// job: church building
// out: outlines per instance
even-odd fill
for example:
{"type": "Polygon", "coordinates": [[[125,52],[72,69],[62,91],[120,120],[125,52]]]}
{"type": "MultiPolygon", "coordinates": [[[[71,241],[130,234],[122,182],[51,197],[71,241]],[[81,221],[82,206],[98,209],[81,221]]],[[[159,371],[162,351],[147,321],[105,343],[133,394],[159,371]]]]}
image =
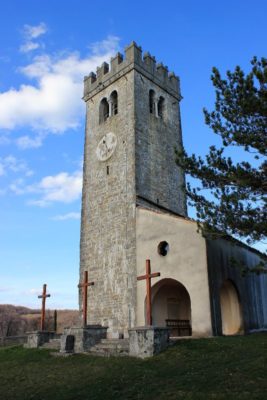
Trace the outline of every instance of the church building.
{"type": "MultiPolygon", "coordinates": [[[[148,53],[142,54],[142,50],[133,42],[126,48],[124,58],[119,52],[109,63],[105,63],[84,79],[84,100],[86,104],[86,127],[85,138],[80,251],[80,281],[87,270],[89,279],[95,283],[88,288],[88,323],[108,326],[108,338],[128,337],[128,329],[146,325],[146,281],[137,281],[137,277],[144,274],[147,260],[151,261],[151,272],[157,272],[161,275],[152,279],[152,325],[169,326],[174,336],[206,336],[236,334],[267,328],[267,276],[252,274],[242,277],[238,269],[231,267],[231,258],[235,257],[250,267],[255,266],[264,255],[240,242],[227,240],[206,240],[197,230],[197,223],[187,217],[184,172],[176,165],[174,149],[182,147],[181,119],[179,106],[181,98],[179,78],[148,53]]],[[[82,307],[82,297],[80,291],[80,310],[82,307]]]]}

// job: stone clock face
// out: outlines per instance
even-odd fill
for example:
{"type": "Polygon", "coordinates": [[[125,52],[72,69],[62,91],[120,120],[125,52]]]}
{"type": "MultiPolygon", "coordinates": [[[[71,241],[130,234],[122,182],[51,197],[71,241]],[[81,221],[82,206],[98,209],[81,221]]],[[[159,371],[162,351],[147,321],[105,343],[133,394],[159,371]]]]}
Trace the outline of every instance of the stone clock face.
{"type": "Polygon", "coordinates": [[[117,144],[117,138],[115,134],[111,132],[105,134],[98,144],[96,151],[96,154],[99,161],[105,161],[109,159],[112,155],[113,154],[117,144]]]}

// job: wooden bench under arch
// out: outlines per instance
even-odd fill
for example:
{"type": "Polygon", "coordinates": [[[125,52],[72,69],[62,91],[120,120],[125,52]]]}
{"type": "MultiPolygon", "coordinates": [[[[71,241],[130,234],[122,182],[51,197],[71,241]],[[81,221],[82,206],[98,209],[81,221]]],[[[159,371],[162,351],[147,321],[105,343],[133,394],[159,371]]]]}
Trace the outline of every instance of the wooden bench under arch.
{"type": "Polygon", "coordinates": [[[170,319],[166,319],[166,327],[170,328],[171,336],[191,336],[192,334],[192,330],[190,320],[170,319]]]}

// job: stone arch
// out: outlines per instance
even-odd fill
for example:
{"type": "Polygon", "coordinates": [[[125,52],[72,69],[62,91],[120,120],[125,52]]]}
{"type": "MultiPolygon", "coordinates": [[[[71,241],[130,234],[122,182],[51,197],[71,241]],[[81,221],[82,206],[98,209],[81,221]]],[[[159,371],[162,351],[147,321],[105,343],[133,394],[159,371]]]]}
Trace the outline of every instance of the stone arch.
{"type": "Polygon", "coordinates": [[[177,321],[173,323],[181,324],[182,321],[186,321],[186,325],[185,329],[178,330],[176,327],[172,330],[177,332],[173,336],[179,336],[177,335],[186,336],[191,335],[191,300],[188,291],[182,283],[173,279],[168,278],[161,280],[152,286],[151,294],[152,296],[152,321],[153,325],[162,326],[167,326],[167,320],[177,321]]]}
{"type": "Polygon", "coordinates": [[[111,93],[110,98],[111,115],[112,116],[118,114],[118,94],[116,90],[115,90],[111,93]]]}
{"type": "Polygon", "coordinates": [[[235,285],[231,280],[227,279],[223,283],[220,289],[220,304],[221,310],[222,332],[225,335],[232,335],[240,333],[243,331],[243,323],[242,310],[239,293],[235,285]]]}
{"type": "Polygon", "coordinates": [[[100,124],[107,120],[107,119],[109,116],[109,104],[107,100],[107,98],[103,98],[100,103],[99,110],[99,122],[100,124]]]}

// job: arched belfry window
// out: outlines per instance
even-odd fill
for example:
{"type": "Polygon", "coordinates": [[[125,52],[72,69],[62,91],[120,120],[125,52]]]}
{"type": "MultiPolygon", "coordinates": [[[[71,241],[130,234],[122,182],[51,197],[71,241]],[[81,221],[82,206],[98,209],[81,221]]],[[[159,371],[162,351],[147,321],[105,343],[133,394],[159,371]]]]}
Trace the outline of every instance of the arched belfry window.
{"type": "Polygon", "coordinates": [[[163,120],[164,110],[164,104],[165,102],[163,97],[161,95],[158,102],[158,114],[159,118],[162,118],[163,120]]]}
{"type": "Polygon", "coordinates": [[[155,114],[155,94],[154,90],[151,89],[149,92],[149,106],[150,112],[151,114],[155,114]]]}
{"type": "Polygon", "coordinates": [[[104,123],[102,122],[106,121],[109,116],[109,106],[108,102],[106,98],[103,98],[100,103],[99,110],[99,123],[104,123]]]}
{"type": "Polygon", "coordinates": [[[113,91],[110,96],[111,115],[113,116],[114,115],[118,114],[118,96],[117,91],[113,91]]]}

